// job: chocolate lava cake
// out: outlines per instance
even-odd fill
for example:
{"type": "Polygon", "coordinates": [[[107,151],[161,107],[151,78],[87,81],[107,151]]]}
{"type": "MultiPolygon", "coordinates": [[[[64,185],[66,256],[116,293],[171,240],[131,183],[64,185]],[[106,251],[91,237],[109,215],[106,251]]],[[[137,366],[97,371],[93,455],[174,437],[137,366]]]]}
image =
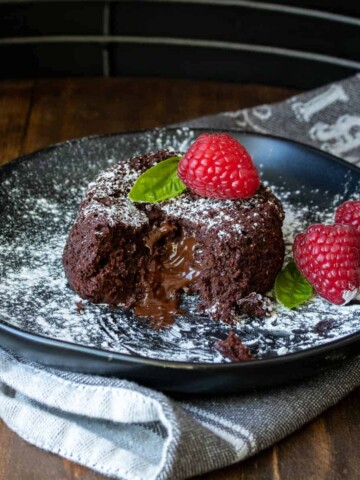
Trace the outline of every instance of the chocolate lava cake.
{"type": "Polygon", "coordinates": [[[261,186],[253,197],[245,200],[221,200],[201,197],[187,190],[179,196],[157,204],[130,202],[128,194],[139,175],[152,166],[175,155],[167,151],[161,151],[118,163],[105,171],[90,185],[68,237],[63,256],[64,269],[71,287],[79,296],[92,302],[134,309],[135,315],[150,318],[156,327],[172,322],[175,314],[180,312],[178,305],[181,293],[198,294],[200,298],[200,310],[207,313],[214,319],[232,323],[246,298],[265,293],[272,288],[276,276],[282,266],[284,257],[284,244],[282,234],[282,225],[284,214],[281,203],[268,188],[261,186]]]}

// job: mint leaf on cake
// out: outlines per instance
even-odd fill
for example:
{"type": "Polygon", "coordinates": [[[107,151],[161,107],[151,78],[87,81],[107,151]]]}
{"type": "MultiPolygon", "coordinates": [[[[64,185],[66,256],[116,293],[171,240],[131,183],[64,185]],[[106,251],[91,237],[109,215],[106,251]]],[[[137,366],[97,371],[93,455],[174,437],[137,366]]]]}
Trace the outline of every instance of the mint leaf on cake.
{"type": "Polygon", "coordinates": [[[129,199],[135,202],[141,202],[156,203],[176,197],[184,191],[186,187],[177,175],[178,164],[181,157],[177,156],[175,157],[171,157],[161,162],[150,168],[140,175],[136,181],[129,194],[129,199]]]}

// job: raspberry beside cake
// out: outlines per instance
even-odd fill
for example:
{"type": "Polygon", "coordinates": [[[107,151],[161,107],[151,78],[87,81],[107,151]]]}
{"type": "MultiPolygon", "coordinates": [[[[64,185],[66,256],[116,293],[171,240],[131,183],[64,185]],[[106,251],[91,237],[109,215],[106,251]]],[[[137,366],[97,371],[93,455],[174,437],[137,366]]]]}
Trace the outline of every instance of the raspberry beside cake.
{"type": "Polygon", "coordinates": [[[179,313],[178,303],[182,293],[198,294],[200,298],[200,308],[214,319],[232,323],[244,298],[253,292],[265,293],[272,288],[276,276],[282,267],[284,256],[284,244],[282,234],[282,224],[284,213],[280,202],[269,189],[261,186],[251,198],[232,200],[201,197],[189,190],[174,198],[160,203],[133,203],[128,198],[129,192],[139,175],[154,165],[174,155],[166,151],[160,151],[119,163],[105,171],[90,185],[68,237],[63,256],[64,269],[71,287],[83,298],[95,303],[102,303],[134,309],[135,315],[147,317],[153,320],[153,324],[160,326],[173,321],[174,314],[179,313]]]}

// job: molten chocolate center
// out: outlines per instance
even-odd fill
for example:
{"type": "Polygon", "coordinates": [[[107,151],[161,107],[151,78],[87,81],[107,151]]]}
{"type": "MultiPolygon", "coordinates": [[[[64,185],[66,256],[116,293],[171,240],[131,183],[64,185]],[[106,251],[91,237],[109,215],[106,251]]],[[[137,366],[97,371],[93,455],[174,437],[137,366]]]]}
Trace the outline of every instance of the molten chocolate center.
{"type": "Polygon", "coordinates": [[[154,327],[159,328],[173,323],[175,314],[182,313],[178,306],[181,292],[193,285],[200,272],[199,265],[194,258],[194,254],[197,244],[196,238],[186,236],[174,225],[167,223],[163,223],[149,234],[145,243],[150,252],[149,262],[143,280],[145,294],[142,301],[135,307],[134,312],[137,316],[150,318],[154,327]]]}

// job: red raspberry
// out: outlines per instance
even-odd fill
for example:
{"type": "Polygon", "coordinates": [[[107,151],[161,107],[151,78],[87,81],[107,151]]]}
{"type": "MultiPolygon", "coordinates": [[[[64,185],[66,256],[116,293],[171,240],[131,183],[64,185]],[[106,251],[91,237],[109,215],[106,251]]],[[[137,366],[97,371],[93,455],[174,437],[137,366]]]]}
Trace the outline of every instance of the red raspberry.
{"type": "Polygon", "coordinates": [[[340,205],[337,209],[335,215],[335,223],[346,224],[352,225],[356,230],[359,235],[360,233],[360,201],[352,201],[350,200],[340,205]]]}
{"type": "Polygon", "coordinates": [[[318,294],[330,302],[339,305],[343,305],[351,301],[357,295],[360,284],[360,270],[359,266],[360,254],[360,238],[352,226],[339,224],[329,225],[316,224],[309,227],[305,233],[296,235],[293,247],[294,258],[298,268],[302,274],[314,288],[318,294]]]}
{"type": "Polygon", "coordinates": [[[179,163],[178,170],[178,174],[183,183],[194,192],[203,197],[221,198],[232,199],[252,197],[259,187],[260,183],[258,173],[247,150],[236,140],[229,135],[224,133],[216,134],[201,134],[190,147],[179,163]]]}

